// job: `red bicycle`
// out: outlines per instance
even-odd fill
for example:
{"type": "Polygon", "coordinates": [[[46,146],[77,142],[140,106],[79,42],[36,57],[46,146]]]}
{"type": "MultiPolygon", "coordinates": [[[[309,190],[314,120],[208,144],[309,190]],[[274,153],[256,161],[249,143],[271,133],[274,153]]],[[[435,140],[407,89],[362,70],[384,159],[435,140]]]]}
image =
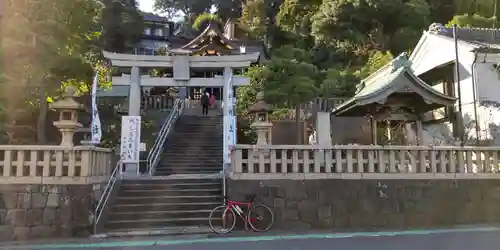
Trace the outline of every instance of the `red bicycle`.
{"type": "Polygon", "coordinates": [[[248,202],[237,202],[229,200],[224,196],[224,204],[213,209],[209,217],[209,225],[214,232],[220,234],[226,234],[232,231],[236,224],[236,214],[244,221],[246,230],[248,229],[248,225],[255,231],[260,232],[264,232],[270,229],[274,221],[274,216],[272,211],[268,206],[255,202],[256,198],[254,194],[247,197],[248,202]],[[221,226],[220,229],[216,229],[214,222],[221,222],[221,226]],[[248,212],[245,214],[244,208],[248,212]]]}

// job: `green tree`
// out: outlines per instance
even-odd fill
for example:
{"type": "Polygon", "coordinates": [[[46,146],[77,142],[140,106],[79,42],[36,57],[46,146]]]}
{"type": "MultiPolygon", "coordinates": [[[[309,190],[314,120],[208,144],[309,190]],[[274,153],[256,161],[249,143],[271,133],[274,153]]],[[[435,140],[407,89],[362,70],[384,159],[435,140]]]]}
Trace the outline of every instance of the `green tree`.
{"type": "Polygon", "coordinates": [[[98,40],[100,33],[99,20],[101,5],[93,0],[75,0],[71,2],[63,0],[9,0],[6,6],[7,15],[3,19],[8,23],[16,25],[7,25],[3,38],[4,50],[9,52],[5,56],[14,63],[5,68],[5,80],[2,86],[2,99],[6,115],[6,130],[10,143],[18,143],[20,138],[26,138],[28,142],[31,136],[25,131],[35,131],[38,143],[46,143],[46,130],[48,107],[48,103],[61,92],[62,86],[71,84],[82,90],[87,89],[93,74],[93,67],[99,63],[99,53],[98,40]],[[37,122],[32,122],[33,113],[38,114],[37,122]],[[37,124],[37,129],[31,129],[33,124],[37,124]],[[75,4],[79,7],[78,11],[74,11],[75,4]],[[23,26],[20,30],[17,25],[23,26]]]}
{"type": "Polygon", "coordinates": [[[469,28],[473,27],[486,28],[490,28],[495,26],[498,27],[500,26],[498,21],[496,21],[495,17],[489,17],[491,18],[484,17],[476,14],[472,15],[465,14],[461,15],[457,15],[453,17],[453,19],[448,22],[447,26],[451,27],[454,23],[455,24],[459,27],[465,27],[469,28]]]}
{"type": "Polygon", "coordinates": [[[241,13],[242,4],[243,0],[214,0],[214,2],[213,3],[217,10],[216,13],[222,20],[226,20],[230,18],[234,18],[235,19],[240,17],[241,13]]]}
{"type": "Polygon", "coordinates": [[[280,28],[286,31],[302,36],[310,36],[311,26],[311,18],[316,12],[321,4],[322,0],[285,0],[281,6],[276,18],[277,24],[280,28]]]}
{"type": "Polygon", "coordinates": [[[351,97],[355,94],[356,86],[359,82],[359,78],[354,74],[354,70],[348,68],[344,69],[334,68],[330,68],[326,73],[326,75],[322,82],[320,90],[321,96],[326,98],[333,97],[351,97]]]}
{"type": "Polygon", "coordinates": [[[319,90],[316,77],[318,74],[318,70],[314,65],[307,61],[307,52],[296,49],[292,51],[289,46],[277,50],[269,63],[265,65],[251,67],[246,74],[250,81],[249,85],[244,87],[240,87],[237,94],[238,102],[238,112],[247,115],[246,109],[255,101],[255,94],[263,89],[265,94],[265,98],[268,103],[278,108],[295,108],[296,116],[297,139],[300,144],[302,138],[300,134],[299,135],[301,114],[300,105],[308,102],[318,95],[319,90]],[[304,61],[297,59],[301,57],[304,61]],[[290,54],[286,54],[287,50],[290,54]]]}
{"type": "Polygon", "coordinates": [[[194,21],[192,27],[193,28],[199,31],[204,31],[210,22],[215,22],[222,26],[222,22],[220,18],[217,15],[209,13],[203,13],[199,15],[198,15],[194,21]]]}
{"type": "Polygon", "coordinates": [[[102,0],[103,6],[101,20],[102,28],[101,45],[104,50],[112,52],[123,53],[132,48],[138,43],[143,32],[143,18],[137,7],[137,4],[135,0],[102,0]]]}
{"type": "Polygon", "coordinates": [[[429,6],[430,13],[430,17],[429,17],[432,22],[441,23],[445,23],[452,19],[456,12],[457,8],[456,4],[454,3],[458,0],[427,0],[427,2],[429,6]]]}
{"type": "Polygon", "coordinates": [[[358,78],[363,79],[367,77],[376,71],[390,62],[394,59],[394,57],[392,53],[388,51],[374,51],[370,56],[367,61],[365,65],[359,70],[355,73],[358,78]]]}
{"type": "Polygon", "coordinates": [[[401,52],[402,48],[406,49],[415,44],[412,39],[419,39],[413,37],[416,33],[408,31],[414,30],[420,32],[428,27],[430,23],[429,18],[430,13],[428,4],[423,0],[412,0],[408,1],[398,0],[324,0],[319,9],[320,9],[312,18],[312,34],[318,42],[328,43],[340,47],[344,47],[352,51],[356,51],[356,55],[369,56],[367,52],[374,49],[383,50],[390,50],[395,53],[401,52]],[[397,43],[393,42],[395,34],[409,36],[413,38],[411,39],[405,39],[397,43]],[[406,44],[402,42],[411,40],[411,44],[406,44]]]}
{"type": "Polygon", "coordinates": [[[265,0],[247,0],[242,7],[242,11],[241,16],[239,19],[239,25],[244,29],[255,39],[265,40],[265,35],[268,29],[269,20],[267,14],[267,7],[265,4],[265,0]]]}
{"type": "Polygon", "coordinates": [[[210,10],[213,4],[213,0],[201,0],[203,1],[197,0],[155,0],[155,6],[154,4],[155,9],[164,13],[170,18],[177,16],[179,13],[187,17],[192,15],[197,16],[210,10]]]}

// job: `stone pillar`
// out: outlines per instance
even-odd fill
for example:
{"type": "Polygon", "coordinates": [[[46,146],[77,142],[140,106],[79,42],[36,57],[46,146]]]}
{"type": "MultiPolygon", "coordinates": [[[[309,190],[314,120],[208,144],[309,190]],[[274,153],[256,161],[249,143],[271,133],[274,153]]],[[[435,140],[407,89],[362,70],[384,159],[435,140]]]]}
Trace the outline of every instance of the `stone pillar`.
{"type": "MultiPolygon", "coordinates": [[[[128,116],[140,116],[141,106],[141,95],[140,78],[141,76],[139,67],[133,66],[131,71],[129,96],[128,103],[128,116]]],[[[135,163],[128,163],[124,165],[125,169],[124,170],[123,175],[128,176],[137,176],[139,173],[139,164],[135,163]]]]}
{"type": "Polygon", "coordinates": [[[318,112],[317,115],[316,124],[316,128],[317,144],[322,145],[320,146],[328,147],[332,145],[331,134],[331,128],[330,113],[326,112],[318,112]]]}
{"type": "MultiPolygon", "coordinates": [[[[316,143],[320,146],[326,148],[331,147],[332,145],[331,134],[331,128],[330,113],[328,112],[317,112],[316,125],[316,143]]],[[[325,155],[324,150],[319,150],[321,151],[315,151],[315,160],[321,161],[320,162],[320,164],[323,165],[325,164],[325,155]]]]}
{"type": "Polygon", "coordinates": [[[132,67],[130,79],[129,101],[128,114],[130,116],[140,116],[141,102],[140,74],[140,72],[139,67],[135,66],[136,67],[132,67]]]}

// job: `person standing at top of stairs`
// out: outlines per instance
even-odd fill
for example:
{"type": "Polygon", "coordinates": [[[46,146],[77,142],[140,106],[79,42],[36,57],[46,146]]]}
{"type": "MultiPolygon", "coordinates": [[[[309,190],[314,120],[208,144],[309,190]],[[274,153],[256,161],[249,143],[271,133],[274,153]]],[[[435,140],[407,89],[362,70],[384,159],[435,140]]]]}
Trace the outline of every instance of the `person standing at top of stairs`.
{"type": "Polygon", "coordinates": [[[212,93],[210,96],[210,107],[213,109],[215,106],[214,107],[215,103],[215,95],[212,93]]]}
{"type": "Polygon", "coordinates": [[[208,92],[205,92],[202,98],[201,97],[202,111],[202,115],[207,116],[208,114],[208,110],[210,103],[210,96],[208,92]]]}

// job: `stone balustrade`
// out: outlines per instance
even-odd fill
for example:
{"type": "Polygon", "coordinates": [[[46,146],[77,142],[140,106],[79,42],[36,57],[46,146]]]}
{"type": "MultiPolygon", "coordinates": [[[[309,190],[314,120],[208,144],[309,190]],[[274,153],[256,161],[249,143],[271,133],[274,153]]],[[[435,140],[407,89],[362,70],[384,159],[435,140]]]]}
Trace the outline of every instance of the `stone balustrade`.
{"type": "Polygon", "coordinates": [[[28,145],[0,145],[0,241],[25,240],[38,238],[69,237],[88,235],[92,232],[92,218],[95,205],[99,200],[112,170],[111,158],[112,154],[110,149],[100,148],[89,146],[79,146],[71,147],[28,145]]]}
{"type": "Polygon", "coordinates": [[[295,175],[300,176],[326,178],[361,178],[376,179],[385,178],[456,178],[474,176],[478,178],[485,177],[500,176],[500,164],[499,159],[500,147],[465,147],[443,146],[377,146],[355,145],[336,145],[328,148],[308,145],[267,145],[263,146],[247,145],[236,145],[235,149],[232,154],[233,167],[232,174],[234,178],[254,178],[260,175],[266,179],[276,177],[281,179],[285,175],[291,178],[295,175]]]}
{"type": "Polygon", "coordinates": [[[34,145],[18,146],[0,145],[0,180],[2,184],[89,184],[106,182],[109,178],[112,154],[110,149],[87,146],[79,146],[68,148],[57,146],[40,146],[34,145]]]}
{"type": "Polygon", "coordinates": [[[233,200],[243,200],[250,194],[255,194],[261,202],[271,207],[275,217],[274,230],[294,230],[299,231],[318,229],[335,231],[356,230],[391,230],[403,228],[426,228],[495,223],[500,222],[500,214],[498,210],[500,203],[499,147],[384,146],[340,145],[325,147],[293,145],[267,145],[263,146],[247,145],[236,145],[232,153],[233,166],[226,181],[228,197],[233,200]]]}

